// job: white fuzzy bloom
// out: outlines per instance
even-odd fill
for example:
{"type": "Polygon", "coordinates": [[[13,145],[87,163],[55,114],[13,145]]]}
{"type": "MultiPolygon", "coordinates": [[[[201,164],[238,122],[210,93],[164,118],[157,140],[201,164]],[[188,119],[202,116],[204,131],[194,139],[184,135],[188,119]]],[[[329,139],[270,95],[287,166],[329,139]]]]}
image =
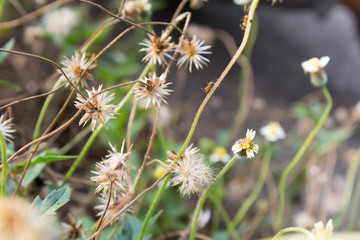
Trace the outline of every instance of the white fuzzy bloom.
{"type": "Polygon", "coordinates": [[[73,8],[67,7],[61,7],[63,8],[56,9],[49,12],[44,15],[43,21],[45,28],[45,30],[56,38],[58,38],[62,39],[66,37],[77,23],[78,21],[78,17],[76,12],[73,8]]]}
{"type": "Polygon", "coordinates": [[[255,137],[256,131],[251,129],[248,129],[246,133],[246,138],[237,140],[233,146],[232,145],[232,150],[234,153],[235,154],[239,154],[239,156],[245,156],[248,158],[253,158],[255,155],[255,153],[258,153],[259,147],[259,145],[258,144],[254,144],[252,140],[255,137]]]}
{"type": "Polygon", "coordinates": [[[231,157],[230,156],[227,152],[226,148],[222,147],[216,147],[211,155],[210,154],[209,160],[212,164],[213,163],[221,162],[225,164],[226,163],[230,160],[231,157]]]}
{"type": "Polygon", "coordinates": [[[149,64],[154,64],[158,63],[158,64],[163,66],[167,64],[167,60],[165,59],[167,58],[171,59],[172,58],[169,52],[173,51],[174,45],[171,41],[171,37],[166,37],[162,36],[158,38],[152,35],[148,35],[150,39],[146,39],[142,42],[138,44],[144,46],[144,48],[142,48],[138,51],[144,51],[146,54],[142,60],[143,61],[151,63],[149,64]]]}
{"type": "Polygon", "coordinates": [[[333,226],[332,219],[330,219],[327,223],[325,229],[322,221],[315,223],[312,232],[311,240],[332,240],[333,230],[333,226]]]}
{"type": "Polygon", "coordinates": [[[138,100],[139,99],[143,99],[147,102],[145,108],[147,108],[151,102],[155,107],[160,107],[160,106],[162,102],[167,103],[165,99],[166,96],[171,94],[169,93],[173,91],[166,88],[172,83],[166,83],[166,78],[165,74],[163,74],[158,77],[157,77],[156,73],[151,74],[150,72],[149,74],[149,78],[146,77],[140,81],[144,85],[137,88],[134,93],[138,100]]]}
{"type": "Polygon", "coordinates": [[[312,58],[308,60],[301,63],[301,65],[305,73],[310,73],[310,79],[313,85],[317,87],[321,86],[327,83],[328,78],[324,68],[328,63],[331,59],[327,56],[324,56],[319,59],[317,58],[312,58]]]}
{"type": "Polygon", "coordinates": [[[269,142],[274,142],[280,139],[284,139],[286,136],[286,134],[284,130],[280,125],[278,122],[272,122],[267,125],[263,127],[259,130],[260,134],[264,136],[266,140],[271,141],[269,142]]]}
{"type": "Polygon", "coordinates": [[[110,104],[108,103],[114,99],[114,93],[106,97],[107,92],[93,96],[102,90],[102,85],[100,85],[97,90],[93,87],[91,91],[86,90],[90,99],[90,101],[86,104],[87,99],[85,99],[80,95],[78,93],[77,98],[78,102],[75,102],[75,107],[79,109],[83,108],[86,112],[84,116],[79,120],[79,125],[84,124],[89,120],[92,119],[92,131],[94,131],[96,127],[97,120],[101,120],[100,121],[106,129],[106,122],[108,118],[116,118],[112,115],[118,114],[114,111],[115,105],[110,104]]]}
{"type": "Polygon", "coordinates": [[[200,154],[198,148],[192,148],[191,144],[186,150],[184,154],[178,159],[175,152],[168,152],[169,158],[167,162],[171,163],[169,167],[170,172],[176,175],[169,180],[173,186],[176,185],[181,184],[179,190],[182,196],[189,195],[201,192],[207,188],[211,182],[213,178],[213,172],[211,168],[205,163],[203,154],[200,154]]]}
{"type": "Polygon", "coordinates": [[[0,118],[0,131],[3,138],[8,141],[12,143],[11,138],[13,138],[12,133],[16,131],[13,129],[12,128],[12,122],[11,124],[12,119],[10,119],[4,120],[4,115],[1,115],[0,118]]]}
{"type": "Polygon", "coordinates": [[[197,70],[202,69],[203,65],[207,65],[207,63],[211,61],[201,55],[211,54],[211,51],[206,51],[212,47],[208,45],[204,45],[204,41],[201,41],[197,39],[195,35],[194,35],[191,41],[187,40],[183,40],[181,46],[178,51],[181,55],[181,56],[177,63],[178,67],[181,67],[184,63],[186,68],[189,67],[189,72],[192,72],[192,65],[194,65],[197,70]]]}
{"type": "MultiPolygon", "coordinates": [[[[92,80],[94,79],[92,75],[91,74],[87,72],[83,73],[83,72],[86,68],[87,71],[92,69],[96,67],[96,64],[91,64],[90,66],[90,62],[86,57],[86,53],[81,54],[75,51],[75,55],[71,57],[71,59],[65,57],[65,59],[61,62],[63,66],[63,70],[73,85],[75,86],[81,75],[82,73],[83,77],[80,81],[80,85],[83,87],[87,87],[88,86],[86,82],[86,80],[92,80]]],[[[61,74],[61,75],[59,79],[64,82],[66,82],[65,86],[69,86],[70,85],[66,78],[62,74],[60,70],[57,71],[61,74]]]]}

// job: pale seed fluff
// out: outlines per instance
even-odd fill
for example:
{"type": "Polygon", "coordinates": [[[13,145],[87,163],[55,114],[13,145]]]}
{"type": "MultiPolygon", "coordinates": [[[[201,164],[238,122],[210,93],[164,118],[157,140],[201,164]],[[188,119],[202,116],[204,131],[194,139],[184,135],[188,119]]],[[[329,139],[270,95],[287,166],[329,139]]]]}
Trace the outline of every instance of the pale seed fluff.
{"type": "Polygon", "coordinates": [[[168,85],[172,84],[170,83],[166,83],[166,78],[165,74],[160,75],[159,78],[154,72],[153,74],[149,73],[148,78],[146,76],[145,78],[141,80],[142,85],[137,88],[134,93],[138,100],[142,99],[146,102],[145,109],[146,107],[147,109],[151,102],[155,107],[160,107],[160,106],[162,102],[167,103],[165,99],[166,96],[169,95],[172,90],[167,89],[168,85]]]}
{"type": "Polygon", "coordinates": [[[52,216],[40,214],[34,207],[31,207],[29,203],[24,200],[17,198],[6,198],[1,200],[0,201],[0,240],[47,240],[58,239],[58,233],[55,227],[55,222],[52,216]]]}
{"type": "Polygon", "coordinates": [[[102,85],[100,85],[97,90],[93,87],[91,91],[86,90],[90,99],[88,103],[87,100],[89,99],[84,99],[81,95],[77,94],[77,102],[75,102],[75,107],[79,109],[83,109],[87,113],[79,120],[79,125],[83,124],[85,125],[88,120],[92,119],[92,131],[96,130],[97,120],[99,120],[107,130],[106,122],[108,118],[113,118],[117,114],[114,108],[116,106],[108,103],[113,100],[114,96],[114,92],[108,96],[106,92],[98,94],[102,89],[102,85]]]}
{"type": "Polygon", "coordinates": [[[130,153],[123,153],[124,145],[123,141],[122,149],[120,153],[110,144],[113,151],[104,159],[96,164],[96,171],[92,171],[96,176],[91,177],[91,181],[95,181],[100,185],[95,189],[95,193],[102,192],[102,198],[108,197],[110,189],[111,187],[111,194],[114,198],[119,197],[123,197],[128,192],[127,181],[130,176],[130,164],[128,161],[127,157],[130,153]]]}
{"type": "Polygon", "coordinates": [[[167,161],[171,164],[169,166],[169,170],[174,176],[170,180],[173,186],[180,184],[179,190],[182,196],[187,195],[196,194],[201,192],[205,190],[210,184],[213,178],[213,172],[211,168],[206,164],[204,159],[204,155],[200,153],[198,148],[192,148],[191,144],[186,150],[182,156],[178,158],[176,152],[168,152],[169,157],[167,161]]]}
{"type": "Polygon", "coordinates": [[[167,58],[171,59],[172,58],[170,54],[168,53],[170,52],[174,49],[174,45],[171,41],[171,37],[166,37],[164,34],[159,38],[149,34],[150,39],[146,39],[139,44],[143,46],[145,46],[139,50],[145,52],[146,54],[142,60],[143,61],[151,63],[149,64],[154,64],[158,63],[158,64],[163,66],[168,63],[167,62],[166,58],[167,58]]]}
{"type": "Polygon", "coordinates": [[[278,140],[283,139],[286,137],[286,134],[284,130],[280,125],[278,122],[270,122],[269,124],[263,127],[259,130],[260,134],[264,136],[266,140],[271,141],[269,142],[274,142],[278,140]]]}
{"type": "Polygon", "coordinates": [[[226,163],[230,160],[231,157],[230,156],[227,152],[226,148],[222,147],[217,147],[212,151],[214,152],[210,155],[209,160],[212,164],[213,163],[221,162],[225,164],[226,163]]]}
{"type": "Polygon", "coordinates": [[[314,228],[313,228],[311,237],[309,238],[312,240],[332,240],[333,238],[333,226],[332,219],[330,219],[327,223],[325,229],[322,221],[321,221],[314,224],[314,228]]]}
{"type": "Polygon", "coordinates": [[[245,156],[248,158],[253,158],[255,155],[255,153],[258,153],[259,147],[260,146],[252,141],[255,136],[256,132],[257,131],[250,129],[248,129],[246,133],[246,138],[237,140],[233,146],[232,145],[232,150],[234,154],[237,154],[242,157],[245,156]]]}
{"type": "Polygon", "coordinates": [[[309,73],[311,82],[315,87],[318,87],[323,85],[327,83],[328,78],[326,72],[324,68],[328,63],[331,59],[327,56],[325,56],[320,58],[312,58],[308,60],[301,63],[301,65],[305,73],[309,73]]]}
{"type": "MultiPolygon", "coordinates": [[[[76,86],[76,84],[79,80],[80,77],[83,73],[82,79],[80,79],[80,84],[83,88],[88,86],[86,80],[94,80],[93,76],[87,71],[90,70],[96,67],[96,64],[91,64],[90,66],[90,62],[86,57],[86,53],[84,53],[80,54],[79,52],[75,52],[75,53],[70,59],[66,57],[65,58],[62,62],[63,68],[62,68],[64,72],[74,86],[76,86]],[[83,72],[86,70],[85,74],[83,72]]],[[[68,81],[65,77],[61,72],[59,69],[58,71],[61,75],[59,79],[60,80],[66,83],[65,87],[70,85],[68,81]]]]}
{"type": "Polygon", "coordinates": [[[74,8],[68,7],[62,7],[48,12],[44,15],[43,22],[46,31],[57,39],[62,39],[66,37],[71,31],[73,27],[77,24],[78,20],[78,15],[75,10],[74,8]]]}
{"type": "Polygon", "coordinates": [[[211,51],[206,51],[212,47],[208,45],[204,45],[204,41],[198,40],[195,35],[194,35],[191,41],[187,40],[188,39],[183,40],[180,47],[178,51],[181,55],[181,56],[178,61],[177,65],[180,67],[185,64],[185,68],[189,67],[189,72],[192,72],[192,66],[194,65],[197,70],[202,69],[204,65],[207,65],[210,61],[202,55],[211,54],[211,51]]]}
{"type": "Polygon", "coordinates": [[[13,129],[12,128],[12,122],[11,124],[12,119],[11,118],[6,120],[4,120],[4,115],[1,115],[0,118],[0,131],[3,138],[5,140],[12,143],[11,138],[13,138],[12,133],[16,131],[13,129]]]}

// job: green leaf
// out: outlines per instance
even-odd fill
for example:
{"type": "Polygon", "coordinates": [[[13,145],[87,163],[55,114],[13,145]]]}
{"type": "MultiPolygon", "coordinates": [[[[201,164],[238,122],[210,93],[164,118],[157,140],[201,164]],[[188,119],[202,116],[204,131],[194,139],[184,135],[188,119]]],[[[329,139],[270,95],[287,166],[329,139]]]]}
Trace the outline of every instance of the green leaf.
{"type": "MultiPolygon", "coordinates": [[[[13,38],[11,38],[3,47],[3,49],[7,50],[11,50],[13,47],[15,43],[15,39],[13,38]]],[[[9,53],[4,52],[0,52],[0,65],[4,62],[9,53]]]]}
{"type": "Polygon", "coordinates": [[[55,211],[67,203],[70,199],[71,191],[69,187],[66,186],[52,192],[43,200],[42,201],[38,195],[33,202],[32,206],[33,206],[37,207],[40,211],[42,213],[47,215],[56,213],[55,212],[55,211]]]}
{"type": "Polygon", "coordinates": [[[21,92],[21,87],[16,84],[6,81],[2,80],[0,80],[0,87],[3,87],[1,86],[6,87],[12,88],[14,89],[16,93],[21,92]]]}
{"type": "Polygon", "coordinates": [[[25,188],[27,188],[33,181],[34,180],[39,176],[43,169],[46,165],[46,163],[39,163],[39,164],[31,166],[29,168],[26,173],[22,183],[25,188]]]}

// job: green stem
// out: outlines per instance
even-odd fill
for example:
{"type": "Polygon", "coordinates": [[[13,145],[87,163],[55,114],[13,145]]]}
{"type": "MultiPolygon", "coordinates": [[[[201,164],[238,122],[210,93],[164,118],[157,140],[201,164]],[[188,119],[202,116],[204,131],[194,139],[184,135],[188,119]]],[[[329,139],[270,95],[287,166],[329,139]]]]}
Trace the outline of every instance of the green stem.
{"type": "Polygon", "coordinates": [[[348,231],[354,230],[356,219],[356,218],[358,215],[357,213],[359,204],[360,196],[360,183],[358,182],[354,196],[352,205],[350,214],[349,221],[348,225],[346,229],[348,231]]]}
{"type": "Polygon", "coordinates": [[[274,240],[284,234],[290,232],[300,232],[305,234],[309,237],[312,236],[312,233],[309,231],[303,228],[297,227],[288,227],[290,228],[286,228],[278,232],[272,239],[273,240],[274,240]]]}
{"type": "MultiPolygon", "coordinates": [[[[39,137],[40,129],[46,115],[47,111],[48,108],[55,94],[52,94],[48,95],[43,105],[38,118],[36,124],[33,136],[33,140],[37,139],[39,137]]],[[[53,87],[52,90],[54,90],[62,83],[61,81],[57,81],[53,87]]]]}
{"type": "Polygon", "coordinates": [[[1,20],[4,7],[5,0],[0,0],[0,22],[1,20]]]}
{"type": "Polygon", "coordinates": [[[288,176],[293,169],[297,164],[303,155],[313,139],[316,135],[324,123],[330,112],[333,104],[331,96],[326,86],[324,84],[321,88],[326,99],[327,103],[326,107],[323,113],[317,123],[315,127],[309,134],[296,154],[292,160],[286,168],[281,177],[279,188],[279,206],[277,215],[276,226],[277,231],[281,228],[283,215],[285,206],[285,195],[286,181],[288,176]]]}
{"type": "MultiPolygon", "coordinates": [[[[268,170],[273,148],[273,144],[269,145],[265,152],[263,161],[262,166],[260,171],[260,175],[257,181],[256,185],[251,194],[250,194],[236,214],[231,224],[235,227],[239,224],[259,195],[260,194],[264,184],[268,170]]],[[[228,233],[232,231],[228,227],[227,231],[228,233]]]]}
{"type": "MultiPolygon", "coordinates": [[[[337,228],[343,221],[345,217],[346,213],[349,208],[348,207],[350,204],[351,198],[353,191],[354,184],[356,173],[359,167],[360,163],[360,149],[359,149],[356,155],[356,159],[351,163],[348,169],[346,176],[345,186],[344,195],[344,200],[342,204],[342,209],[339,215],[335,218],[334,223],[334,227],[337,228]]],[[[352,213],[354,210],[350,208],[352,213]]]]}
{"type": "MultiPolygon", "coordinates": [[[[255,13],[255,10],[260,0],[253,0],[249,10],[248,25],[245,30],[244,36],[242,41],[239,47],[234,55],[216,82],[203,101],[198,110],[193,121],[191,128],[185,141],[181,149],[178,154],[178,157],[182,155],[189,143],[195,131],[198,121],[205,106],[217,88],[227,75],[230,70],[243,51],[246,45],[249,38],[252,22],[253,17],[255,13]]],[[[153,209],[152,207],[157,205],[157,203],[160,199],[160,197],[153,200],[152,206],[149,210],[146,217],[147,218],[150,218],[155,207],[153,209]]],[[[170,177],[167,177],[163,183],[163,187],[160,188],[157,194],[161,197],[164,187],[167,183],[170,177]]],[[[143,234],[145,230],[148,220],[147,219],[143,224],[139,240],[142,240],[143,234]]]]}
{"type": "Polygon", "coordinates": [[[212,183],[202,195],[197,204],[197,205],[192,221],[193,221],[191,234],[190,235],[190,240],[194,240],[195,236],[198,218],[200,211],[206,199],[209,194],[224,175],[230,168],[238,157],[236,154],[224,167],[216,177],[212,183]]]}
{"type": "Polygon", "coordinates": [[[236,232],[229,215],[228,214],[222,204],[216,196],[212,194],[212,195],[209,196],[210,199],[213,203],[216,208],[216,209],[220,214],[228,228],[228,229],[232,229],[230,232],[232,239],[236,240],[240,240],[240,237],[237,232],[236,232]]]}
{"type": "Polygon", "coordinates": [[[7,163],[6,152],[6,148],[5,139],[4,139],[2,134],[0,130],[0,141],[2,156],[2,170],[1,187],[1,199],[4,199],[5,197],[5,188],[7,173],[7,163]]]}

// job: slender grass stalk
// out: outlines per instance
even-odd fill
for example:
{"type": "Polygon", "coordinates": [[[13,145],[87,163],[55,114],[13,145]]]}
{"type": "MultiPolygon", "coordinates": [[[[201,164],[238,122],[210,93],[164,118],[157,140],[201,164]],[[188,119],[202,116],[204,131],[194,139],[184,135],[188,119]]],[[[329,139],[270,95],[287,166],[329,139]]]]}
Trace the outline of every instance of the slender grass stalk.
{"type": "Polygon", "coordinates": [[[1,20],[3,11],[5,2],[5,0],[0,0],[0,22],[1,20]]]}
{"type": "Polygon", "coordinates": [[[286,233],[293,232],[298,232],[303,233],[307,235],[309,238],[312,235],[311,232],[303,228],[297,227],[291,227],[283,229],[276,234],[272,239],[273,240],[277,239],[277,238],[286,233]]]}
{"type": "Polygon", "coordinates": [[[333,102],[330,94],[325,84],[321,88],[321,89],[326,99],[327,104],[325,109],[323,113],[319,119],[316,125],[306,138],[302,145],[292,160],[286,168],[282,174],[279,186],[279,204],[276,223],[276,229],[278,230],[281,228],[285,205],[285,195],[286,181],[288,176],[293,169],[297,164],[303,155],[313,139],[316,135],[324,123],[330,112],[332,108],[333,102]]]}
{"type": "Polygon", "coordinates": [[[229,215],[228,214],[226,210],[223,206],[220,200],[214,195],[210,195],[209,197],[212,202],[216,208],[216,209],[220,214],[228,228],[233,229],[233,231],[230,231],[230,236],[231,234],[232,239],[236,240],[240,240],[240,237],[237,232],[236,232],[229,215]]]}
{"type": "MultiPolygon", "coordinates": [[[[271,143],[267,148],[265,152],[260,174],[255,187],[252,192],[244,202],[236,214],[232,222],[232,224],[235,228],[239,224],[246,214],[261,192],[262,189],[267,175],[273,149],[273,145],[271,143]]],[[[231,233],[231,229],[228,228],[226,232],[231,233]]]]}
{"type": "Polygon", "coordinates": [[[228,162],[216,177],[209,187],[207,189],[202,195],[197,204],[196,210],[195,210],[192,221],[193,221],[192,226],[192,228],[189,240],[194,240],[195,236],[198,218],[200,211],[206,199],[209,194],[213,189],[215,186],[221,179],[224,175],[230,168],[237,159],[239,159],[240,158],[236,155],[234,155],[232,159],[228,162]]]}
{"type": "MultiPolygon", "coordinates": [[[[246,27],[243,39],[239,47],[234,55],[220,76],[206,96],[199,108],[196,114],[192,124],[191,128],[185,141],[181,149],[178,154],[178,157],[182,155],[189,143],[195,131],[197,124],[202,112],[204,109],[207,103],[217,88],[224,79],[243,51],[246,45],[249,38],[252,22],[254,16],[255,10],[258,4],[259,0],[254,0],[251,4],[249,11],[247,27],[246,27]]],[[[139,240],[142,240],[148,222],[156,206],[169,179],[169,175],[164,180],[163,185],[158,191],[157,196],[154,200],[145,218],[141,231],[140,235],[139,240]]]]}
{"type": "MultiPolygon", "coordinates": [[[[350,206],[351,198],[353,191],[356,174],[360,164],[360,148],[356,154],[356,158],[351,163],[348,168],[348,170],[346,175],[344,195],[344,200],[341,206],[341,211],[335,219],[334,222],[334,226],[335,228],[339,227],[339,225],[343,223],[346,214],[349,206],[350,206]]],[[[354,210],[350,208],[352,213],[353,211],[354,210]]]]}
{"type": "Polygon", "coordinates": [[[4,199],[5,197],[5,188],[7,172],[7,164],[6,151],[6,147],[5,140],[0,130],[0,143],[2,155],[2,164],[3,168],[2,169],[1,186],[1,199],[4,199]]]}
{"type": "Polygon", "coordinates": [[[355,224],[357,222],[356,219],[358,215],[357,213],[359,204],[360,196],[360,184],[358,181],[357,186],[354,194],[352,206],[349,208],[351,209],[350,214],[349,220],[346,229],[348,231],[354,230],[355,224]]]}
{"type": "MultiPolygon", "coordinates": [[[[35,129],[33,135],[33,140],[37,139],[39,137],[40,129],[45,117],[49,106],[55,94],[51,94],[49,95],[48,95],[43,105],[36,123],[35,129]]],[[[63,82],[58,80],[53,87],[52,90],[56,89],[56,88],[63,82]]]]}

